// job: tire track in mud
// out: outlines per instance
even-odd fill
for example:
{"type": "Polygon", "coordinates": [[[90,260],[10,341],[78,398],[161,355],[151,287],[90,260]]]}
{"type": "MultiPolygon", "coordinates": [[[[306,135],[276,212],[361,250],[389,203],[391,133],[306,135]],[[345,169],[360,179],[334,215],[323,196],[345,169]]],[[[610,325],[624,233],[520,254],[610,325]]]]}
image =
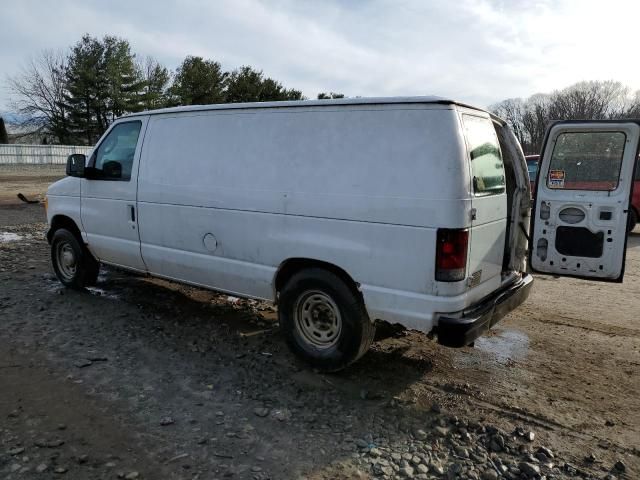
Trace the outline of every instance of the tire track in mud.
{"type": "MultiPolygon", "coordinates": [[[[538,321],[559,327],[573,327],[585,331],[594,331],[600,338],[596,343],[603,343],[602,336],[635,339],[639,333],[630,328],[604,325],[594,320],[585,325],[575,325],[576,317],[555,314],[555,319],[545,322],[545,309],[537,310],[524,307],[524,311],[505,320],[503,328],[488,335],[487,339],[504,337],[506,331],[518,330],[531,339],[530,352],[524,357],[498,360],[494,351],[492,356],[482,345],[466,353],[461,350],[442,350],[416,335],[411,334],[411,340],[405,338],[393,341],[402,345],[403,356],[432,357],[435,366],[415,384],[411,387],[427,410],[434,398],[449,396],[449,402],[457,406],[454,410],[464,409],[464,403],[471,409],[486,412],[487,417],[501,417],[506,423],[510,420],[539,427],[558,439],[566,437],[570,444],[581,444],[583,451],[605,449],[612,453],[629,455],[640,461],[640,451],[637,446],[624,440],[616,441],[617,437],[602,431],[594,425],[566,422],[545,414],[545,408],[539,409],[540,403],[531,402],[533,409],[510,405],[502,399],[521,402],[524,396],[511,396],[510,387],[521,374],[535,374],[524,386],[530,391],[524,393],[525,401],[531,394],[544,399],[546,395],[553,396],[559,394],[552,385],[551,390],[537,390],[536,385],[539,381],[545,382],[545,374],[540,373],[540,368],[548,364],[543,360],[549,353],[545,339],[547,334],[556,336],[553,332],[544,329],[545,335],[535,326],[538,321]],[[468,362],[462,362],[467,368],[456,367],[461,353],[463,358],[469,357],[468,362]],[[449,369],[452,376],[443,376],[449,369]]],[[[563,359],[550,358],[554,376],[562,366],[563,359]]],[[[617,360],[619,366],[638,365],[625,355],[617,360]]],[[[590,416],[589,403],[580,403],[576,407],[590,416]]],[[[576,377],[571,373],[566,377],[559,377],[559,381],[572,381],[576,377]]],[[[569,332],[565,335],[571,339],[577,335],[569,332]]],[[[583,376],[583,381],[589,383],[591,379],[583,376]]],[[[603,413],[594,411],[595,416],[603,413]]],[[[412,363],[408,357],[406,363],[412,363]]]]}
{"type": "Polygon", "coordinates": [[[595,322],[583,319],[578,319],[568,316],[554,313],[555,317],[566,321],[557,320],[549,318],[544,318],[540,317],[531,319],[542,323],[562,326],[566,326],[578,329],[595,332],[610,336],[635,337],[640,337],[640,330],[604,324],[599,322],[595,322]],[[575,322],[580,322],[579,324],[575,322]]]}
{"type": "MultiPolygon", "coordinates": [[[[525,409],[515,408],[505,405],[477,398],[467,394],[462,388],[456,393],[467,396],[476,407],[480,406],[491,411],[494,415],[505,417],[511,420],[516,420],[526,424],[535,425],[548,431],[563,435],[567,435],[585,441],[595,441],[600,442],[604,441],[610,443],[609,449],[620,453],[624,453],[634,455],[640,459],[640,450],[636,447],[628,447],[612,442],[608,439],[592,434],[586,433],[566,424],[561,423],[543,415],[532,412],[525,409]]],[[[437,393],[450,393],[450,389],[436,384],[430,384],[426,387],[437,393]]]]}
{"type": "MultiPolygon", "coordinates": [[[[640,449],[634,446],[626,446],[616,442],[615,439],[609,438],[585,431],[578,426],[565,423],[549,417],[541,412],[535,412],[526,408],[511,406],[497,399],[493,400],[484,394],[483,389],[478,385],[457,385],[457,381],[467,381],[467,378],[456,378],[442,379],[441,372],[428,369],[428,374],[421,377],[419,381],[408,388],[415,388],[414,393],[418,398],[416,404],[417,410],[428,411],[434,398],[442,400],[453,395],[460,397],[452,402],[454,410],[459,410],[466,404],[476,410],[484,410],[488,417],[499,417],[508,422],[516,421],[526,425],[533,425],[559,437],[565,436],[579,441],[585,444],[608,444],[607,449],[618,454],[632,455],[640,461],[640,449]],[[442,384],[443,379],[448,381],[442,384]]],[[[396,345],[395,350],[399,352],[392,360],[405,364],[410,365],[421,360],[412,357],[430,357],[435,353],[427,341],[424,345],[422,340],[414,338],[412,342],[404,338],[392,340],[396,345]]],[[[327,383],[333,388],[346,394],[354,394],[354,385],[340,381],[333,380],[327,383]]],[[[380,377],[385,378],[387,374],[392,375],[392,371],[386,371],[385,366],[379,366],[382,368],[380,377]]],[[[380,343],[374,347],[380,349],[380,343]]],[[[372,369],[377,366],[371,364],[372,369]]],[[[503,395],[497,394],[498,398],[503,395]]]]}

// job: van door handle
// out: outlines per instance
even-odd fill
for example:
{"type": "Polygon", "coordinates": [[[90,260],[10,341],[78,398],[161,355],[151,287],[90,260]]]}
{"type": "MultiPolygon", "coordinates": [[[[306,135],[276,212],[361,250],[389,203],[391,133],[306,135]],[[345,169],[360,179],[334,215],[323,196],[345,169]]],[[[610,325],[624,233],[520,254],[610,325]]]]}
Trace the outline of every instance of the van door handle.
{"type": "Polygon", "coordinates": [[[129,205],[130,213],[130,220],[133,222],[135,222],[135,208],[133,205],[129,205]]]}

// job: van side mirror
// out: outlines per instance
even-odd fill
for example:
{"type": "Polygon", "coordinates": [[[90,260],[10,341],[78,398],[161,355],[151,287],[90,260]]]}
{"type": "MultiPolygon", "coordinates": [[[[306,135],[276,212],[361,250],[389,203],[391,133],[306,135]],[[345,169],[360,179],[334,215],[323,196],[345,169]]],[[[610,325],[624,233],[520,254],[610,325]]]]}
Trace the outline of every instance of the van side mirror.
{"type": "Polygon", "coordinates": [[[72,154],[67,157],[66,170],[66,175],[69,176],[82,178],[85,177],[85,171],[86,155],[82,154],[72,154]]]}

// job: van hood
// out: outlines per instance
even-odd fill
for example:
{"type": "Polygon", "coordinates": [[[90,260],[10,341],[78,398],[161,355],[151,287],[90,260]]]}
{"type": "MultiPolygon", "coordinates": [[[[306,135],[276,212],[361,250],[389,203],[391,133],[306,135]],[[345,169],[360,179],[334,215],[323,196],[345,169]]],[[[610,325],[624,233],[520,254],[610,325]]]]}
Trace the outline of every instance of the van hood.
{"type": "Polygon", "coordinates": [[[80,196],[80,179],[75,177],[66,177],[62,179],[55,182],[48,187],[47,192],[47,196],[80,196]]]}

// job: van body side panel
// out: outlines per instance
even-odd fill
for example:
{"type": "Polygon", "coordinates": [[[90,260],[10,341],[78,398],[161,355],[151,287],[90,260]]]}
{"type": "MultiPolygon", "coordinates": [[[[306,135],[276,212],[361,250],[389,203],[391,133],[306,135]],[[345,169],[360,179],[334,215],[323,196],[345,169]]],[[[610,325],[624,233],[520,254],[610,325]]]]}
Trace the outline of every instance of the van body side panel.
{"type": "Polygon", "coordinates": [[[151,116],[140,172],[139,200],[146,202],[208,207],[415,226],[457,227],[466,219],[457,209],[447,208],[450,202],[466,198],[468,176],[455,137],[457,128],[454,110],[432,107],[399,109],[392,105],[375,109],[356,107],[274,110],[217,111],[173,116],[151,116]]]}
{"type": "Polygon", "coordinates": [[[154,231],[163,240],[153,243],[143,242],[143,255],[151,272],[249,296],[273,300],[273,282],[278,266],[289,258],[306,258],[329,262],[342,268],[353,276],[356,281],[363,282],[363,278],[380,286],[402,290],[426,290],[433,275],[432,259],[419,254],[422,250],[435,247],[433,234],[430,229],[278,214],[168,205],[158,208],[151,204],[140,202],[141,235],[144,239],[149,233],[147,225],[154,223],[158,226],[154,231]],[[175,230],[193,234],[184,235],[179,246],[168,247],[159,243],[171,244],[167,240],[175,230]],[[214,251],[208,251],[202,239],[212,229],[216,240],[214,251]],[[404,253],[398,250],[397,242],[402,237],[404,253]],[[165,221],[171,217],[171,224],[165,221]]]}
{"type": "Polygon", "coordinates": [[[447,105],[352,106],[268,110],[216,111],[151,116],[140,163],[138,206],[142,255],[150,273],[253,297],[273,299],[273,279],[278,266],[288,258],[299,257],[321,260],[342,267],[360,285],[372,317],[393,321],[416,318],[411,327],[430,331],[434,312],[451,296],[458,307],[464,302],[458,297],[465,292],[434,282],[436,228],[464,228],[469,226],[468,165],[462,156],[456,111],[447,105]],[[421,312],[402,314],[398,302],[387,295],[394,290],[409,298],[419,298],[421,312]]]}
{"type": "Polygon", "coordinates": [[[73,220],[77,227],[83,234],[83,240],[87,241],[82,227],[80,207],[80,179],[72,177],[65,177],[50,185],[47,191],[47,197],[50,205],[55,206],[47,209],[47,221],[50,226],[54,216],[60,215],[68,217],[73,220]]]}

